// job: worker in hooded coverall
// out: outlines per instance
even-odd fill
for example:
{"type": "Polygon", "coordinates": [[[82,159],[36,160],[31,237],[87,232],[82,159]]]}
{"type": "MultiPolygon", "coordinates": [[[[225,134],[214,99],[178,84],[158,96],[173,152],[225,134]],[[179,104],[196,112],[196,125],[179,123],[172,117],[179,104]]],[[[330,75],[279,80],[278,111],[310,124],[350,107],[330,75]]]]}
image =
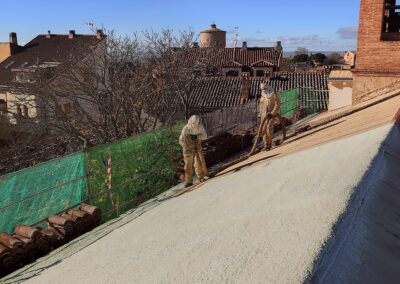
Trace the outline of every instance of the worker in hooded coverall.
{"type": "Polygon", "coordinates": [[[193,163],[194,165],[195,172],[200,181],[203,181],[209,177],[209,174],[206,165],[205,159],[203,154],[201,145],[201,141],[207,139],[207,135],[204,127],[201,121],[201,117],[195,115],[190,117],[186,126],[182,130],[181,134],[179,138],[179,142],[183,149],[185,176],[185,180],[186,182],[185,187],[191,186],[193,183],[193,163]]]}
{"type": "Polygon", "coordinates": [[[264,144],[264,150],[270,150],[272,146],[272,142],[274,131],[274,126],[280,123],[276,116],[280,113],[281,102],[278,96],[272,87],[265,83],[262,83],[261,88],[260,108],[259,115],[262,122],[265,117],[268,117],[264,125],[264,129],[262,131],[263,138],[264,144]]]}

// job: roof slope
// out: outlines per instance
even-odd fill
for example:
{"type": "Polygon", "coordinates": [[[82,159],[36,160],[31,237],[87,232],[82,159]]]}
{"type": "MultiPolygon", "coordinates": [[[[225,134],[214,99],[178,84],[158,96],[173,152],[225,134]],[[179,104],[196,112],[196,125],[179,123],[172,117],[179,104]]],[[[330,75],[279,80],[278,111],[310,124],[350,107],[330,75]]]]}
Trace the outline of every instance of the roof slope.
{"type": "Polygon", "coordinates": [[[393,126],[392,121],[400,104],[400,95],[384,102],[303,134],[300,138],[293,138],[290,143],[265,154],[259,154],[233,171],[210,180],[194,191],[164,202],[143,214],[140,210],[136,218],[111,232],[89,246],[77,248],[69,257],[62,257],[72,246],[67,247],[56,255],[24,272],[19,276],[28,279],[28,283],[67,282],[102,283],[117,282],[154,283],[160,282],[183,283],[257,283],[261,282],[276,283],[298,283],[303,281],[324,243],[330,236],[332,227],[346,209],[349,199],[376,155],[393,126]],[[279,155],[270,160],[271,155],[279,155]]]}
{"type": "Polygon", "coordinates": [[[339,220],[327,245],[315,265],[310,278],[310,283],[336,283],[338,278],[343,283],[397,283],[400,276],[399,264],[400,228],[399,214],[400,210],[398,205],[400,201],[400,125],[393,128],[383,143],[380,151],[354,192],[353,197],[343,217],[339,220]]]}
{"type": "MultiPolygon", "coordinates": [[[[195,109],[209,109],[209,110],[235,106],[240,104],[242,82],[242,78],[238,77],[214,77],[210,78],[204,78],[200,79],[198,84],[189,98],[189,105],[195,109]]],[[[269,83],[277,92],[282,92],[296,88],[309,88],[321,91],[328,91],[328,85],[326,73],[306,72],[274,72],[269,83]]],[[[250,98],[256,98],[261,96],[260,85],[265,80],[264,78],[250,77],[250,98]]],[[[323,110],[327,109],[328,97],[328,92],[318,92],[317,94],[319,103],[318,107],[323,110]]],[[[305,101],[309,98],[304,97],[305,101]]]]}
{"type": "Polygon", "coordinates": [[[82,35],[76,34],[73,38],[69,38],[68,35],[57,35],[53,34],[49,37],[46,35],[39,35],[24,46],[21,51],[11,56],[0,64],[0,85],[8,86],[8,85],[12,84],[14,78],[13,76],[12,69],[19,68],[26,68],[33,65],[44,62],[61,62],[67,58],[81,56],[87,49],[92,47],[102,40],[97,38],[96,35],[82,35]]]}
{"type": "Polygon", "coordinates": [[[282,57],[282,51],[272,47],[263,47],[241,48],[192,48],[186,51],[182,56],[182,61],[183,65],[191,65],[195,62],[201,62],[205,59],[213,66],[220,68],[233,61],[234,61],[244,66],[252,66],[252,64],[259,63],[262,61],[270,62],[274,66],[279,67],[282,57]]]}
{"type": "Polygon", "coordinates": [[[234,174],[212,180],[198,190],[167,202],[111,233],[90,246],[44,271],[37,277],[30,279],[29,283],[71,283],[75,282],[94,283],[120,282],[149,283],[167,282],[174,283],[273,283],[300,283],[305,277],[324,242],[329,237],[330,229],[346,206],[346,201],[376,153],[388,130],[387,127],[368,133],[291,155],[242,170],[234,174]],[[346,171],[329,167],[334,162],[340,164],[348,163],[348,153],[353,153],[352,164],[346,171]],[[312,159],[313,163],[304,163],[312,159]]]}

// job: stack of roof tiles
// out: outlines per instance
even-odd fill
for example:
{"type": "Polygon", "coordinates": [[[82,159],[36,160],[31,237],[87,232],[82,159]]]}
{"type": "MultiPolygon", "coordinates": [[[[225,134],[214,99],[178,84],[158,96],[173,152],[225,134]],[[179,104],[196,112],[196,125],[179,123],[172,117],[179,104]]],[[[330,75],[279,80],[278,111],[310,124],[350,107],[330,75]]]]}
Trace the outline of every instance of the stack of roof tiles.
{"type": "Polygon", "coordinates": [[[39,257],[47,254],[52,250],[68,242],[74,238],[93,229],[101,223],[101,210],[93,205],[82,204],[80,209],[72,209],[59,215],[50,216],[47,220],[48,226],[46,229],[22,225],[16,226],[14,234],[0,233],[0,277],[12,272],[20,267],[33,261],[39,257]]]}

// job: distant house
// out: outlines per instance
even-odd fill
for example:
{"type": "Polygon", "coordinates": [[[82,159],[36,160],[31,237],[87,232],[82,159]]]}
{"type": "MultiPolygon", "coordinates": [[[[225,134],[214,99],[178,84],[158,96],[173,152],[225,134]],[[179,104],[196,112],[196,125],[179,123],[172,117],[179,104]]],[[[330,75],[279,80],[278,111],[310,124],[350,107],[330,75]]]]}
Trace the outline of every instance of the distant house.
{"type": "Polygon", "coordinates": [[[329,108],[328,106],[329,111],[352,105],[353,81],[353,73],[349,70],[334,70],[330,73],[329,80],[329,108]]]}
{"type": "Polygon", "coordinates": [[[346,51],[344,55],[344,62],[346,65],[350,65],[352,67],[356,66],[355,65],[356,57],[356,53],[353,51],[346,51]]]}
{"type": "Polygon", "coordinates": [[[18,45],[17,37],[16,33],[13,32],[9,34],[9,42],[0,42],[0,63],[2,62],[10,56],[11,56],[21,51],[22,47],[18,45]]]}
{"type": "MultiPolygon", "coordinates": [[[[19,121],[29,119],[33,121],[39,117],[44,117],[43,112],[50,111],[41,107],[34,95],[30,95],[24,99],[25,103],[19,99],[21,93],[15,91],[22,86],[28,86],[34,79],[34,75],[37,70],[45,70],[49,80],[53,79],[52,75],[57,68],[64,62],[72,58],[83,58],[86,52],[99,47],[105,36],[100,29],[95,35],[84,35],[76,34],[72,29],[68,34],[51,34],[51,33],[39,35],[25,45],[11,52],[9,56],[0,63],[0,110],[3,120],[6,117],[11,125],[15,125],[16,130],[19,121]]],[[[70,102],[66,101],[61,101],[57,103],[57,109],[66,113],[70,111],[72,106],[70,102]]],[[[16,33],[12,38],[15,42],[11,44],[16,45],[16,33]]]]}
{"type": "MultiPolygon", "coordinates": [[[[212,76],[219,75],[227,77],[239,77],[242,72],[249,72],[251,77],[264,77],[267,73],[279,71],[282,60],[282,50],[278,49],[275,47],[247,47],[247,43],[244,43],[242,47],[236,48],[219,47],[213,48],[205,48],[193,47],[184,54],[183,65],[207,64],[215,68],[212,76]],[[207,63],[202,62],[203,58],[207,58],[207,63]]],[[[208,74],[201,74],[207,76],[208,74]]]]}
{"type": "Polygon", "coordinates": [[[239,77],[242,72],[248,72],[251,77],[262,77],[271,72],[279,71],[283,57],[283,49],[280,41],[278,41],[275,47],[249,47],[246,41],[243,42],[241,47],[226,47],[226,32],[218,29],[214,23],[209,29],[201,32],[201,46],[197,43],[193,43],[193,47],[186,52],[182,58],[182,66],[205,65],[214,68],[207,74],[200,74],[204,76],[212,76],[239,77]]]}
{"type": "Polygon", "coordinates": [[[280,41],[273,47],[248,47],[247,42],[243,42],[242,47],[226,47],[226,33],[214,25],[201,33],[201,45],[194,43],[193,47],[181,54],[182,66],[190,66],[203,65],[212,68],[203,68],[207,72],[199,73],[196,86],[189,96],[188,103],[191,113],[204,113],[238,105],[250,100],[260,98],[260,86],[261,82],[267,82],[278,92],[282,92],[297,88],[306,88],[314,90],[317,95],[316,102],[318,109],[326,111],[328,104],[328,81],[325,72],[280,72],[283,59],[283,49],[280,41]]]}

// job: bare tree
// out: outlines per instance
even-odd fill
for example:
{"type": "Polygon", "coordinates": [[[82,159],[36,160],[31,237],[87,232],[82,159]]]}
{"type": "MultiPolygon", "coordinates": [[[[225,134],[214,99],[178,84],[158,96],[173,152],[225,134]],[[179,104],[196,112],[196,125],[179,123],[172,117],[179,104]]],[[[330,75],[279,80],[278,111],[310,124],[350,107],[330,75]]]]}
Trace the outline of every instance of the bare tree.
{"type": "MultiPolygon", "coordinates": [[[[43,110],[43,123],[53,131],[60,131],[76,137],[81,137],[95,144],[107,142],[122,138],[154,128],[157,117],[151,117],[145,113],[146,107],[151,106],[152,80],[144,53],[144,47],[137,35],[130,37],[118,37],[111,31],[108,35],[107,40],[103,41],[99,46],[92,50],[81,60],[72,59],[65,62],[58,69],[53,80],[50,84],[42,80],[38,80],[37,88],[33,89],[34,95],[38,97],[43,110]]],[[[45,74],[40,74],[41,79],[45,74]]]]}
{"type": "Polygon", "coordinates": [[[181,32],[176,36],[172,30],[164,30],[159,33],[152,31],[148,31],[144,33],[150,55],[154,63],[155,68],[153,72],[154,76],[160,84],[159,93],[164,103],[171,106],[175,111],[171,112],[172,115],[166,121],[170,121],[177,111],[182,112],[186,119],[190,116],[192,107],[191,102],[193,91],[198,85],[200,78],[207,76],[212,76],[219,75],[219,71],[216,67],[215,60],[219,55],[222,50],[212,47],[200,49],[193,47],[193,43],[197,40],[195,32],[189,28],[189,30],[181,32]]]}
{"type": "Polygon", "coordinates": [[[190,97],[198,82],[199,75],[213,74],[212,61],[219,54],[211,48],[192,58],[189,54],[193,49],[192,44],[196,35],[192,30],[184,31],[176,35],[172,30],[164,30],[160,33],[144,31],[142,39],[137,33],[130,37],[120,37],[113,31],[108,31],[106,40],[101,41],[95,48],[75,47],[81,50],[65,55],[56,62],[39,62],[30,68],[29,73],[24,74],[27,78],[26,82],[14,87],[12,91],[15,95],[13,105],[35,110],[33,117],[24,116],[24,110],[11,114],[18,124],[18,133],[23,133],[23,140],[19,135],[4,151],[8,161],[2,161],[2,165],[7,165],[5,171],[13,165],[30,165],[48,158],[72,152],[87,145],[102,144],[154,129],[163,124],[171,125],[182,111],[186,119],[190,114],[190,97]]]}
{"type": "Polygon", "coordinates": [[[309,50],[307,48],[303,47],[298,47],[295,52],[295,55],[301,55],[305,54],[307,55],[309,54],[309,50]]]}
{"type": "Polygon", "coordinates": [[[327,56],[324,61],[324,64],[329,65],[342,64],[343,62],[343,56],[342,56],[338,53],[332,53],[328,55],[327,56]]]}

